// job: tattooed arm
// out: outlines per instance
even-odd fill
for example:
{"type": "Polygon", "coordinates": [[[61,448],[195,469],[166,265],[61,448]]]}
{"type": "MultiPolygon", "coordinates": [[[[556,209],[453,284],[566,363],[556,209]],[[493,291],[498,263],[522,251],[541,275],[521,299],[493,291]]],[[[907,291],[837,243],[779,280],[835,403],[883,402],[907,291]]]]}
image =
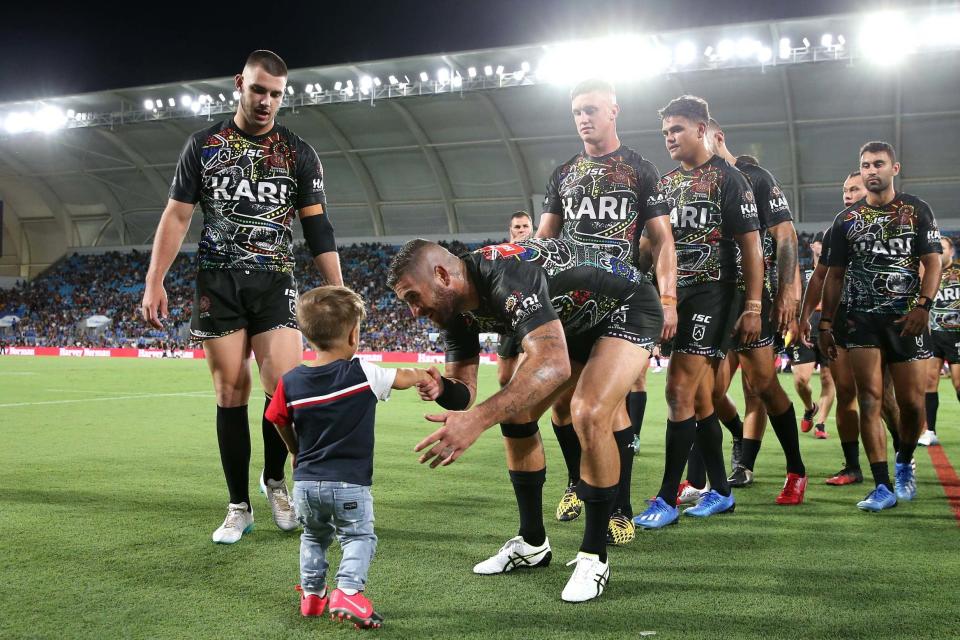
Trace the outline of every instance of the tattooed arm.
{"type": "Polygon", "coordinates": [[[772,318],[780,333],[785,332],[796,317],[799,296],[797,287],[799,282],[798,255],[798,243],[796,231],[792,222],[786,221],[769,228],[768,231],[776,241],[777,253],[776,259],[778,278],[778,290],[772,318]]]}

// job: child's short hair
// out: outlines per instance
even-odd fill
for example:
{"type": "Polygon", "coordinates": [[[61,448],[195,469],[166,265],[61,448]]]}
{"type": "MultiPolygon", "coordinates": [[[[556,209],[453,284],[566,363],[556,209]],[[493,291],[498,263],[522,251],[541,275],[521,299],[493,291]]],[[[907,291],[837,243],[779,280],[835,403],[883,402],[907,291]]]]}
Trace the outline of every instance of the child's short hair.
{"type": "Polygon", "coordinates": [[[364,300],[354,290],[341,286],[322,286],[307,291],[300,297],[297,310],[297,319],[300,329],[309,342],[318,349],[327,350],[345,340],[354,327],[366,317],[364,300]]]}

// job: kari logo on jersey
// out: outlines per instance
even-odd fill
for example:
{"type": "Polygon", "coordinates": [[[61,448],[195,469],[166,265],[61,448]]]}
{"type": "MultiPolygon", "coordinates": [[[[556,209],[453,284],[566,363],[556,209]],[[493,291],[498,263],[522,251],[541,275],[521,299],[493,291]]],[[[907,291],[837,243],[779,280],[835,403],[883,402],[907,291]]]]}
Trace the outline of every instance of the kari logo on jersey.
{"type": "Polygon", "coordinates": [[[927,240],[930,242],[938,241],[941,239],[941,235],[938,229],[931,229],[933,230],[928,230],[927,235],[927,240]]]}
{"type": "Polygon", "coordinates": [[[768,205],[771,211],[778,211],[789,208],[787,200],[779,186],[773,186],[770,193],[771,197],[768,202],[768,205]]]}
{"type": "Polygon", "coordinates": [[[685,205],[681,207],[674,207],[670,213],[670,221],[673,226],[679,228],[701,228],[706,226],[719,224],[719,221],[708,206],[702,206],[698,207],[690,205],[685,205]]]}
{"type": "Polygon", "coordinates": [[[960,287],[954,286],[940,289],[936,295],[934,300],[938,301],[951,302],[960,300],[960,287]]]}
{"type": "Polygon", "coordinates": [[[230,176],[208,176],[207,181],[207,187],[211,188],[214,200],[238,201],[245,200],[262,204],[288,204],[288,184],[277,185],[266,181],[257,182],[255,186],[247,179],[243,178],[238,181],[232,180],[230,176]]]}
{"type": "Polygon", "coordinates": [[[853,244],[855,250],[859,253],[868,253],[873,255],[892,256],[908,256],[913,254],[912,237],[908,237],[892,238],[884,240],[880,239],[867,239],[856,241],[853,244]]]}
{"type": "Polygon", "coordinates": [[[574,211],[576,199],[572,197],[563,198],[564,219],[569,220],[579,220],[583,219],[600,220],[627,220],[630,212],[630,200],[626,198],[620,198],[609,196],[602,196],[598,198],[582,198],[574,211]]]}

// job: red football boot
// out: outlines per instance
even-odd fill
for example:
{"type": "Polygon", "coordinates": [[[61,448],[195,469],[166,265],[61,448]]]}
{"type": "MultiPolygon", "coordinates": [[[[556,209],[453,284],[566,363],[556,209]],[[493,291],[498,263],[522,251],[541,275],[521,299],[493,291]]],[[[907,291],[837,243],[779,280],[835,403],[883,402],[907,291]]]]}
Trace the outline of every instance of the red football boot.
{"type": "Polygon", "coordinates": [[[775,500],[776,503],[782,505],[798,505],[803,502],[807,481],[807,476],[803,476],[793,473],[788,473],[782,490],[775,500]]]}
{"type": "Polygon", "coordinates": [[[800,424],[800,428],[803,433],[809,432],[813,427],[813,420],[818,410],[818,407],[815,403],[810,410],[805,410],[800,424]]]}
{"type": "MultiPolygon", "coordinates": [[[[685,489],[692,486],[690,482],[686,480],[683,480],[678,487],[676,502],[676,506],[680,506],[682,503],[680,502],[681,496],[685,489]]],[[[656,498],[656,496],[653,497],[656,498]]]]}
{"type": "Polygon", "coordinates": [[[859,468],[855,469],[850,469],[845,467],[824,481],[826,484],[834,486],[842,486],[859,483],[862,483],[864,480],[862,472],[859,468]]]}
{"type": "Polygon", "coordinates": [[[324,595],[320,596],[313,594],[304,594],[301,586],[297,584],[296,589],[301,594],[300,605],[301,616],[310,617],[322,616],[327,605],[328,600],[326,588],[324,591],[324,595]]]}
{"type": "Polygon", "coordinates": [[[364,596],[363,592],[359,592],[353,595],[348,595],[338,588],[331,593],[329,601],[329,611],[331,619],[342,621],[346,619],[354,623],[355,627],[359,629],[373,629],[381,627],[384,619],[381,615],[375,612],[371,601],[364,596]]]}

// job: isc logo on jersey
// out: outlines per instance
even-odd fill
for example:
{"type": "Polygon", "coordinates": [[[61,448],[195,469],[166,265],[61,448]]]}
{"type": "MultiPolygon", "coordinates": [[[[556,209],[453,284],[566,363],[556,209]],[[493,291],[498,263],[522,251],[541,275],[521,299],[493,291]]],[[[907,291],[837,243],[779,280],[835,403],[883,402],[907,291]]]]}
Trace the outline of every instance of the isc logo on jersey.
{"type": "Polygon", "coordinates": [[[578,220],[582,219],[601,220],[607,219],[612,220],[628,220],[630,202],[629,198],[624,198],[609,196],[602,196],[598,198],[582,198],[575,211],[575,200],[572,196],[563,198],[564,218],[568,220],[578,220]]]}
{"type": "Polygon", "coordinates": [[[244,178],[237,181],[232,180],[230,176],[208,176],[206,185],[213,190],[213,199],[218,200],[238,201],[242,199],[262,204],[277,204],[284,205],[288,203],[288,184],[277,185],[267,181],[257,181],[255,191],[250,181],[244,178]]]}

